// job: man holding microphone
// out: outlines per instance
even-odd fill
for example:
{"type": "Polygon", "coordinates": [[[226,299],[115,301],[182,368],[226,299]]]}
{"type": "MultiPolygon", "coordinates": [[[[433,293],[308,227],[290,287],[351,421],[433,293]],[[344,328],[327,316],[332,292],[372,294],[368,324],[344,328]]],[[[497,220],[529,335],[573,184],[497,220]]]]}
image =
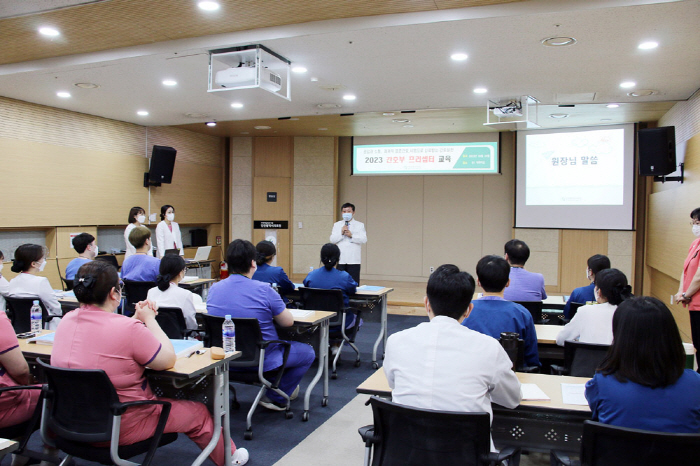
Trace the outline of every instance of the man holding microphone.
{"type": "Polygon", "coordinates": [[[354,219],[355,206],[349,202],[342,205],[341,210],[343,220],[336,222],[333,226],[332,232],[330,236],[330,242],[338,246],[341,253],[340,260],[337,266],[338,270],[343,270],[349,273],[354,280],[359,284],[360,280],[361,256],[361,245],[367,242],[367,237],[364,224],[354,219]]]}

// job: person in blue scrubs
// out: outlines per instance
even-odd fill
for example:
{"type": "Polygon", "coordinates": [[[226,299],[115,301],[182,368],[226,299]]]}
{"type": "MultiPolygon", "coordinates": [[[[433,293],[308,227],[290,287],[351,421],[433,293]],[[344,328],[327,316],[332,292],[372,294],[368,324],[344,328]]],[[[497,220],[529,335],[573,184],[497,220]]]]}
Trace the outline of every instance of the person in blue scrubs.
{"type": "Polygon", "coordinates": [[[152,241],[150,229],[144,226],[140,226],[132,229],[129,235],[129,240],[137,252],[125,259],[122,265],[121,272],[121,278],[125,280],[155,282],[160,272],[160,259],[156,258],[150,253],[152,241]]]}
{"type": "Polygon", "coordinates": [[[700,433],[700,374],[685,367],[686,357],[677,325],[670,310],[657,298],[643,296],[626,300],[618,306],[613,318],[613,344],[595,375],[586,385],[585,394],[592,412],[592,419],[604,423],[621,427],[673,433],[700,433]]]}
{"type": "Polygon", "coordinates": [[[72,242],[74,250],[78,253],[78,257],[70,261],[66,268],[66,280],[73,280],[76,273],[81,266],[88,262],[94,260],[98,253],[98,247],[94,236],[88,233],[81,233],[73,238],[72,242]]]}
{"type": "Polygon", "coordinates": [[[585,304],[591,301],[595,302],[596,298],[594,294],[595,283],[594,282],[596,273],[602,270],[611,268],[611,264],[608,256],[597,254],[590,257],[587,262],[587,267],[586,274],[587,278],[591,283],[587,286],[581,287],[574,289],[565,305],[563,312],[566,318],[570,319],[570,309],[571,303],[576,303],[585,304]]]}
{"type": "Polygon", "coordinates": [[[283,297],[288,293],[294,291],[295,287],[283,269],[284,268],[270,265],[276,254],[276,249],[273,243],[269,241],[261,241],[256,245],[257,255],[256,259],[257,269],[252,278],[255,280],[272,284],[276,284],[277,290],[283,298],[286,304],[288,301],[283,297]]]}
{"type": "Polygon", "coordinates": [[[504,290],[510,283],[509,275],[511,270],[509,263],[502,257],[494,255],[488,255],[480,259],[476,267],[478,285],[484,290],[483,297],[473,301],[473,311],[462,321],[462,325],[470,329],[492,337],[498,340],[502,332],[510,332],[517,333],[524,342],[524,356],[525,364],[529,366],[541,366],[538,356],[537,337],[531,313],[522,305],[503,299],[504,290]]]}

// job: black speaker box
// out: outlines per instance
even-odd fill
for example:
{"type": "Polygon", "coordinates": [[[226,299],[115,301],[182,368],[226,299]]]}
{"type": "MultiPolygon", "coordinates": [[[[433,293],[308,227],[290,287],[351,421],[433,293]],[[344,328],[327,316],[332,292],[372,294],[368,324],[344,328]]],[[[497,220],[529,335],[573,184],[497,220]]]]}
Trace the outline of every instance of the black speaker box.
{"type": "Polygon", "coordinates": [[[196,247],[207,246],[207,229],[190,229],[191,239],[191,246],[196,247]]]}
{"type": "Polygon", "coordinates": [[[150,184],[159,183],[171,183],[177,150],[171,147],[154,145],[153,147],[149,175],[150,184]]]}
{"type": "Polygon", "coordinates": [[[639,174],[645,176],[657,176],[667,175],[677,170],[676,161],[676,151],[675,130],[674,126],[656,128],[642,129],[638,131],[639,174]]]}

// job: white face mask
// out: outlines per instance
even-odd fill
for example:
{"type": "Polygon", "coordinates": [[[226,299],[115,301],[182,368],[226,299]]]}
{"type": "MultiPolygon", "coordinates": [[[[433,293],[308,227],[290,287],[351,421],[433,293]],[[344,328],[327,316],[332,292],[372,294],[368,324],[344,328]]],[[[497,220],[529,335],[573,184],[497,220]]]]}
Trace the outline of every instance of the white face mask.
{"type": "Polygon", "coordinates": [[[0,272],[1,272],[4,266],[4,265],[1,261],[0,263],[0,272]]]}
{"type": "Polygon", "coordinates": [[[138,215],[136,218],[137,222],[141,224],[143,224],[146,220],[146,216],[144,215],[138,215]]]}
{"type": "Polygon", "coordinates": [[[94,255],[97,256],[99,251],[99,249],[97,245],[95,245],[94,251],[94,255]]]}
{"type": "Polygon", "coordinates": [[[700,237],[700,225],[693,225],[692,227],[692,231],[695,237],[700,237]]]}
{"type": "Polygon", "coordinates": [[[347,213],[342,213],[342,217],[344,221],[348,222],[352,220],[353,214],[351,213],[345,212],[347,213]]]}
{"type": "Polygon", "coordinates": [[[42,260],[39,264],[38,270],[42,273],[46,265],[46,260],[42,260]]]}
{"type": "Polygon", "coordinates": [[[175,216],[175,214],[173,213],[168,213],[170,214],[166,214],[166,219],[171,222],[174,220],[175,216]]]}
{"type": "Polygon", "coordinates": [[[589,282],[591,279],[590,272],[589,274],[590,270],[590,269],[587,268],[586,271],[586,277],[589,282]]]}

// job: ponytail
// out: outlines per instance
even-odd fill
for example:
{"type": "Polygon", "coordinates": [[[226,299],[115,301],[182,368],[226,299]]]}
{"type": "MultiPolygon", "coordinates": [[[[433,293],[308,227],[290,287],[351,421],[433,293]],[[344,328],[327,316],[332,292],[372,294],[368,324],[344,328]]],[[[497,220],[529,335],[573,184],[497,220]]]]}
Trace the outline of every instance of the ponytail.
{"type": "Polygon", "coordinates": [[[628,284],[626,276],[619,269],[604,269],[595,274],[595,285],[599,290],[601,295],[612,305],[618,305],[627,299],[633,297],[631,286],[628,284]]]}
{"type": "Polygon", "coordinates": [[[276,250],[275,245],[270,241],[265,240],[261,241],[255,246],[257,254],[256,255],[256,262],[258,266],[262,265],[271,259],[276,255],[276,250]]]}
{"type": "Polygon", "coordinates": [[[186,268],[186,264],[184,260],[180,255],[174,254],[167,254],[160,260],[159,273],[156,279],[156,285],[161,291],[165,291],[169,288],[171,279],[172,280],[186,268]]]}
{"type": "Polygon", "coordinates": [[[172,279],[171,275],[166,273],[167,274],[159,274],[156,278],[156,284],[159,290],[164,291],[165,291],[169,288],[171,279],[172,279]]]}
{"type": "Polygon", "coordinates": [[[321,262],[327,271],[329,271],[339,262],[340,256],[340,251],[337,245],[331,243],[327,243],[322,247],[321,252],[321,262]]]}

